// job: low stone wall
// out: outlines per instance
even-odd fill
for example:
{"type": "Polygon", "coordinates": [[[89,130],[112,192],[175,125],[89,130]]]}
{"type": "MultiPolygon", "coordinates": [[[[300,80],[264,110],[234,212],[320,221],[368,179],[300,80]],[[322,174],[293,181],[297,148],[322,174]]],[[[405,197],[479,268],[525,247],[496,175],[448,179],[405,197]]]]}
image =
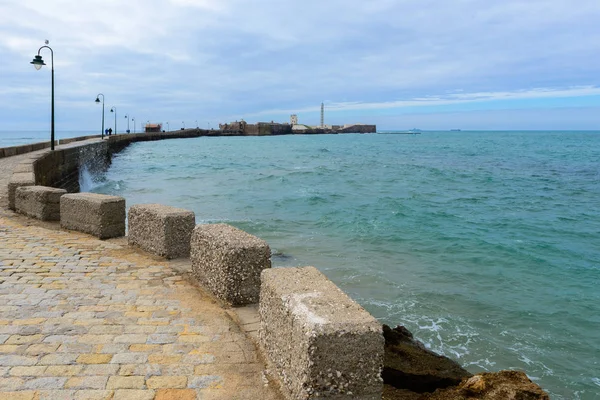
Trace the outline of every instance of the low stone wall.
{"type": "Polygon", "coordinates": [[[299,268],[276,268],[263,271],[259,304],[260,322],[260,342],[283,383],[284,392],[289,399],[322,399],[326,398],[345,399],[381,399],[383,386],[381,375],[384,353],[384,341],[381,325],[366,311],[351,299],[314,267],[299,268]]]}
{"type": "Polygon", "coordinates": [[[190,253],[190,243],[192,232],[195,226],[195,215],[193,211],[157,204],[141,204],[131,206],[129,210],[128,227],[128,243],[141,248],[156,255],[169,259],[181,257],[188,257],[190,253]]]}
{"type": "Polygon", "coordinates": [[[88,143],[82,146],[76,146],[48,152],[44,154],[33,163],[35,182],[38,185],[49,186],[66,189],[69,192],[80,192],[79,181],[81,168],[87,167],[91,170],[98,169],[107,169],[110,163],[110,153],[107,140],[93,143],[88,143]]]}
{"type": "Polygon", "coordinates": [[[60,200],[60,223],[61,227],[90,234],[101,239],[106,239],[123,236],[125,235],[125,219],[126,215],[125,206],[125,199],[118,196],[113,196],[91,193],[76,193],[63,195],[60,200]]]}
{"type": "MultiPolygon", "coordinates": [[[[0,148],[0,158],[8,157],[18,155],[25,154],[31,152],[45,149],[51,147],[51,141],[41,142],[30,144],[0,148]]],[[[55,141],[55,144],[58,144],[58,141],[55,141]]]]}
{"type": "Polygon", "coordinates": [[[46,221],[60,221],[60,199],[62,195],[66,194],[66,190],[42,186],[25,186],[16,188],[15,208],[17,212],[34,218],[46,221]]]}

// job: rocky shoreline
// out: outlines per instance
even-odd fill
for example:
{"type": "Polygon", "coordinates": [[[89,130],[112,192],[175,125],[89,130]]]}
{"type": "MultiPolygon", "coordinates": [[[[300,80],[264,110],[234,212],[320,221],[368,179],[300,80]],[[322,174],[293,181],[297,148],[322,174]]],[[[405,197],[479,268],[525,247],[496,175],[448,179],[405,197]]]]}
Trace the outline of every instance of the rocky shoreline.
{"type": "Polygon", "coordinates": [[[383,332],[385,340],[385,346],[384,367],[382,373],[384,384],[383,400],[529,400],[550,400],[549,395],[540,387],[531,381],[524,372],[516,371],[502,371],[491,373],[482,373],[474,375],[465,370],[456,362],[446,357],[427,349],[423,343],[415,339],[410,331],[401,325],[393,328],[383,324],[383,332]]]}

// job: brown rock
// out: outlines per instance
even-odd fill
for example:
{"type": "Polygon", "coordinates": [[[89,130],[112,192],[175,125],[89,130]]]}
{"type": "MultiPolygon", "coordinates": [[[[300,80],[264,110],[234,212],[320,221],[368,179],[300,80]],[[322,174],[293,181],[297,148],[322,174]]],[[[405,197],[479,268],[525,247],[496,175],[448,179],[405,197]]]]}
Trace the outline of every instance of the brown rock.
{"type": "Polygon", "coordinates": [[[444,356],[439,355],[429,350],[420,342],[414,339],[412,333],[400,325],[393,329],[383,324],[383,332],[385,339],[385,355],[382,376],[384,383],[399,389],[406,389],[417,393],[433,392],[437,389],[457,385],[465,378],[471,377],[471,374],[454,361],[444,356]]]}
{"type": "Polygon", "coordinates": [[[492,373],[482,373],[469,378],[464,379],[459,386],[444,389],[440,389],[431,394],[424,394],[417,400],[550,400],[549,395],[536,384],[531,381],[524,372],[508,370],[492,373]]]}
{"type": "Polygon", "coordinates": [[[384,385],[383,389],[382,400],[418,400],[422,394],[414,392],[404,389],[398,389],[392,386],[388,385],[384,385]]]}

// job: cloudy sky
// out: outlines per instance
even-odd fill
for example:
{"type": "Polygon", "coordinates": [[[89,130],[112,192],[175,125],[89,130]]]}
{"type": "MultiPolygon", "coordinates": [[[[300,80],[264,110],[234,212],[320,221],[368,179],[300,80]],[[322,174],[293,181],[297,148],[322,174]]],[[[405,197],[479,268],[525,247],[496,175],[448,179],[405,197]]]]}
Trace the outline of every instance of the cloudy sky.
{"type": "Polygon", "coordinates": [[[50,110],[50,52],[44,48],[41,53],[48,66],[37,71],[29,64],[46,39],[54,50],[56,131],[100,131],[102,107],[94,103],[97,93],[105,94],[107,126],[115,121],[109,107],[116,106],[120,131],[127,125],[126,114],[140,122],[168,122],[171,130],[184,126],[216,127],[219,122],[243,119],[247,121],[288,121],[290,113],[297,113],[301,123],[318,124],[321,101],[326,105],[326,123],[376,123],[379,129],[455,129],[600,129],[600,0],[160,0],[0,0],[0,130],[49,130],[50,110]]]}

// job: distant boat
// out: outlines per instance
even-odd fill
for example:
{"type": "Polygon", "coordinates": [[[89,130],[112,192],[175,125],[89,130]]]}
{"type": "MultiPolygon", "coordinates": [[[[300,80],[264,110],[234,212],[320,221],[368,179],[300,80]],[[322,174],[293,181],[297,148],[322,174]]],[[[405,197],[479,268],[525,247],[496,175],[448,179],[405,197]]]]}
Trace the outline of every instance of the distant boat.
{"type": "Polygon", "coordinates": [[[450,131],[455,132],[459,132],[462,130],[460,129],[452,129],[450,131]]]}
{"type": "Polygon", "coordinates": [[[377,133],[384,134],[411,134],[415,135],[417,134],[421,134],[422,131],[420,129],[414,128],[406,131],[397,131],[383,132],[379,132],[377,133]]]}

